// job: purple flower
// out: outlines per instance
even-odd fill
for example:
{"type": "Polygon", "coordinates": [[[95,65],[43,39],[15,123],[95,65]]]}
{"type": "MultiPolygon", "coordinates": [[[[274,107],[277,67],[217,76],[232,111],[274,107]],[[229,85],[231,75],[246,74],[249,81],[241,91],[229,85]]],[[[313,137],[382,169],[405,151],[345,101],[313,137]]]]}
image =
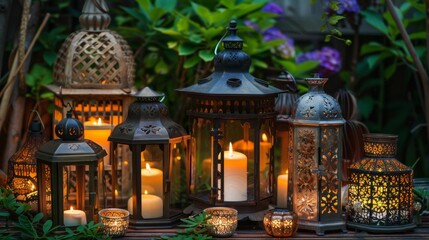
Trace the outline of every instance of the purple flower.
{"type": "Polygon", "coordinates": [[[301,63],[307,61],[319,61],[319,67],[318,71],[322,77],[328,77],[339,72],[341,69],[341,58],[340,54],[336,49],[328,47],[323,47],[322,49],[309,52],[303,54],[297,57],[296,62],[301,63]]]}
{"type": "Polygon", "coordinates": [[[277,28],[276,27],[272,27],[262,32],[264,41],[283,40],[285,41],[280,45],[276,47],[275,52],[281,56],[282,57],[287,59],[295,56],[294,40],[283,33],[277,28]]]}
{"type": "Polygon", "coordinates": [[[253,30],[259,31],[260,29],[259,25],[254,22],[251,20],[246,20],[245,19],[244,24],[250,28],[255,29],[253,30]]]}
{"type": "Polygon", "coordinates": [[[262,9],[262,11],[276,14],[280,15],[284,13],[284,12],[283,8],[279,5],[275,3],[271,2],[267,3],[262,9]]]}
{"type": "MultiPolygon", "coordinates": [[[[338,3],[338,8],[339,8],[336,12],[337,14],[350,13],[359,13],[360,11],[360,7],[357,1],[358,0],[337,0],[339,4],[338,3]]],[[[333,1],[331,0],[325,0],[326,5],[329,6],[329,2],[333,1]]],[[[330,11],[328,6],[326,10],[330,11]]]]}

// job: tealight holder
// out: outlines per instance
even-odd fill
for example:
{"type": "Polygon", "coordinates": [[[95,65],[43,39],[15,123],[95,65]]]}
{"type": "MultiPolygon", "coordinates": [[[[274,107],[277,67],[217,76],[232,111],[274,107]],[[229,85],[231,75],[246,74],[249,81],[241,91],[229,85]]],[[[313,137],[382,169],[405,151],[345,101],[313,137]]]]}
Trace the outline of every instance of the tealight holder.
{"type": "Polygon", "coordinates": [[[207,229],[209,234],[214,237],[229,237],[233,235],[237,227],[238,219],[238,213],[236,209],[225,207],[212,207],[204,209],[204,212],[210,217],[207,221],[208,225],[207,229]]]}
{"type": "Polygon", "coordinates": [[[109,209],[104,209],[100,211],[99,212],[99,219],[103,226],[104,232],[109,236],[115,237],[120,236],[124,236],[127,231],[129,223],[129,213],[127,210],[116,208],[107,208],[109,209]]]}
{"type": "Polygon", "coordinates": [[[267,233],[268,234],[274,237],[289,237],[293,235],[297,231],[298,227],[298,218],[297,214],[286,209],[282,209],[276,208],[278,209],[273,209],[269,210],[264,214],[263,223],[264,228],[267,233]]]}

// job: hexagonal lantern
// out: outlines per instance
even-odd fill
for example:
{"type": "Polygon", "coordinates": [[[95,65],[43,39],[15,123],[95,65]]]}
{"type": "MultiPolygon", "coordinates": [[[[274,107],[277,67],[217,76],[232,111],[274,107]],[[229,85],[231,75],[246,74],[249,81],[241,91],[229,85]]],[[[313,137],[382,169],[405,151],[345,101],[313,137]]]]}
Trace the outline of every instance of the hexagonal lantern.
{"type": "Polygon", "coordinates": [[[298,99],[293,108],[291,118],[289,119],[290,127],[289,157],[292,164],[289,168],[289,172],[292,176],[293,182],[293,210],[298,216],[300,229],[314,230],[318,235],[323,235],[326,230],[345,230],[346,225],[342,217],[341,200],[341,189],[342,129],[344,122],[338,102],[332,97],[324,92],[323,87],[328,78],[311,77],[305,80],[309,84],[310,90],[298,99]]]}
{"type": "Polygon", "coordinates": [[[192,208],[197,211],[207,207],[218,206],[228,206],[237,209],[240,216],[247,215],[254,220],[262,220],[263,214],[252,214],[267,209],[273,195],[273,150],[276,113],[274,109],[275,97],[282,91],[269,85],[266,81],[256,78],[249,73],[251,59],[246,53],[242,51],[243,41],[237,34],[236,21],[231,21],[227,34],[222,40],[224,49],[215,56],[214,61],[215,71],[209,76],[188,87],[176,90],[187,95],[191,104],[188,114],[190,118],[191,136],[190,189],[193,202],[192,208]]]}
{"type": "Polygon", "coordinates": [[[131,173],[132,191],[114,186],[118,190],[115,194],[115,207],[126,209],[130,212],[130,228],[166,228],[174,226],[175,222],[182,217],[187,198],[186,183],[186,170],[185,165],[188,158],[188,147],[189,137],[184,128],[170,119],[166,105],[160,102],[164,95],[155,92],[147,86],[135,95],[138,100],[131,104],[127,119],[122,123],[115,127],[109,139],[113,144],[114,149],[120,144],[127,145],[132,153],[132,159],[126,163],[114,161],[112,178],[116,179],[116,167],[126,164],[130,165],[131,173]]]}
{"type": "MultiPolygon", "coordinates": [[[[111,166],[112,158],[129,160],[131,157],[129,149],[125,146],[117,148],[115,154],[107,140],[113,128],[123,120],[127,114],[129,105],[133,102],[132,94],[136,92],[133,87],[134,79],[135,64],[132,51],[125,40],[117,33],[108,29],[110,18],[105,0],[86,0],[79,20],[83,29],[69,35],[59,50],[54,67],[54,84],[46,86],[49,90],[53,92],[55,96],[54,102],[53,127],[67,115],[64,106],[73,105],[75,116],[85,125],[85,138],[93,141],[102,146],[107,151],[108,155],[104,160],[107,191],[111,193],[115,191],[112,187],[111,166]]],[[[128,180],[130,171],[125,164],[119,168],[120,173],[118,177],[122,188],[131,189],[131,184],[128,180]]],[[[106,201],[111,203],[110,197],[106,201]]]]}
{"type": "Polygon", "coordinates": [[[66,116],[55,128],[55,134],[61,139],[57,139],[49,141],[38,149],[35,155],[37,160],[37,177],[38,189],[39,209],[44,215],[44,217],[52,220],[54,226],[60,225],[71,226],[83,225],[92,220],[95,220],[98,211],[105,207],[100,200],[105,198],[103,187],[105,184],[103,174],[103,158],[107,152],[98,145],[90,140],[80,139],[84,133],[83,126],[77,119],[71,118],[72,114],[70,109],[66,116]]]}

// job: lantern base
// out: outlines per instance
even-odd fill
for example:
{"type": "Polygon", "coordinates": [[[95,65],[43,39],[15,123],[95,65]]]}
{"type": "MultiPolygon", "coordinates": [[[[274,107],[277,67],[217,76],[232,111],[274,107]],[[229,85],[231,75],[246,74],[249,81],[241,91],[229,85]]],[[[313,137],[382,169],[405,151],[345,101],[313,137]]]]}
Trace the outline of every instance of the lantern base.
{"type": "Polygon", "coordinates": [[[303,230],[308,230],[315,231],[317,235],[321,236],[325,234],[325,231],[338,230],[342,230],[343,232],[347,232],[346,225],[347,224],[343,221],[339,221],[326,223],[314,222],[307,221],[299,219],[298,222],[298,229],[303,230]]]}
{"type": "Polygon", "coordinates": [[[171,215],[167,218],[142,219],[132,219],[130,216],[129,225],[129,229],[162,229],[171,228],[175,227],[177,223],[180,219],[188,216],[188,215],[182,212],[171,215]]]}
{"type": "Polygon", "coordinates": [[[372,233],[389,233],[402,232],[416,228],[416,224],[414,222],[409,224],[401,225],[382,226],[378,225],[370,225],[357,223],[351,222],[347,222],[347,227],[351,229],[356,229],[372,233]]]}

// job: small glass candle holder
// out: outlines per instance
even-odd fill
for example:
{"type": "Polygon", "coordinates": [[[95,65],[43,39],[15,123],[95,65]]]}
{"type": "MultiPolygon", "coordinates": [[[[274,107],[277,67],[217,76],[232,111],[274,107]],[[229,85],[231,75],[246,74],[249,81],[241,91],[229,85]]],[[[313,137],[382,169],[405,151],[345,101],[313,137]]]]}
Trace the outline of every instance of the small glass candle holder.
{"type": "Polygon", "coordinates": [[[100,211],[99,212],[99,219],[103,226],[104,232],[109,236],[116,237],[125,235],[126,232],[128,228],[129,222],[129,213],[127,210],[115,208],[107,208],[109,209],[104,209],[100,211]]]}
{"type": "Polygon", "coordinates": [[[209,234],[214,237],[229,237],[233,235],[237,227],[238,219],[238,211],[232,208],[222,207],[212,207],[204,209],[204,212],[211,218],[207,222],[209,226],[207,228],[209,234]]]}
{"type": "Polygon", "coordinates": [[[298,227],[298,217],[295,213],[290,211],[286,209],[271,209],[264,214],[263,223],[264,228],[267,233],[268,234],[274,237],[289,237],[293,235],[297,231],[298,227]]]}

